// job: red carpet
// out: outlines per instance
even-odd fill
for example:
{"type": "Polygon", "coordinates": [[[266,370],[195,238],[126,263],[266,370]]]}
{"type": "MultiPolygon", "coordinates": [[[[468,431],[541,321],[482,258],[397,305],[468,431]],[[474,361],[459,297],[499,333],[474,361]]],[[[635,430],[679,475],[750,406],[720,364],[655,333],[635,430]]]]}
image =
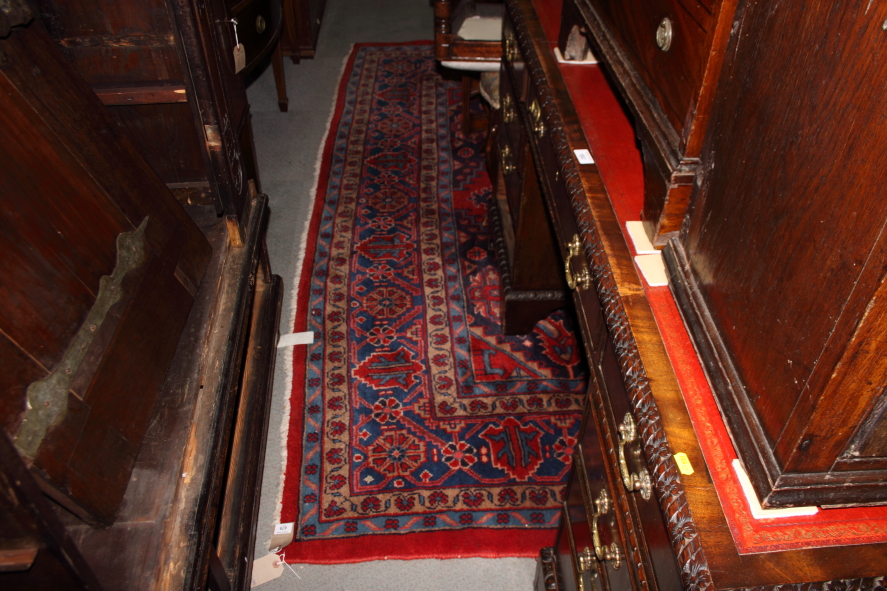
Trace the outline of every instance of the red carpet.
{"type": "Polygon", "coordinates": [[[281,522],[296,522],[296,542],[285,551],[298,562],[337,563],[379,559],[536,556],[542,546],[551,545],[584,403],[586,374],[569,316],[560,312],[539,323],[529,335],[504,338],[499,329],[499,280],[486,219],[491,193],[481,150],[482,135],[460,133],[460,83],[443,80],[436,72],[431,44],[357,45],[344,72],[323,160],[298,295],[295,332],[314,331],[315,344],[296,348],[281,522]]]}

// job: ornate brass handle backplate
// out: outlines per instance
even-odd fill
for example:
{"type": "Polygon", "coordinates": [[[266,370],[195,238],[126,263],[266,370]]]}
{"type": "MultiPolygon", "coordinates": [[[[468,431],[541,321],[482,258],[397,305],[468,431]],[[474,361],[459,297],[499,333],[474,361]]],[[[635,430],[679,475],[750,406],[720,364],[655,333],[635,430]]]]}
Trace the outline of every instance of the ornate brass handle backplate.
{"type": "Polygon", "coordinates": [[[504,123],[508,124],[514,121],[515,117],[514,103],[513,102],[510,95],[506,94],[502,98],[502,119],[504,123]]]}
{"type": "Polygon", "coordinates": [[[517,58],[519,54],[517,46],[517,42],[515,38],[508,34],[505,38],[505,52],[504,52],[506,61],[513,62],[517,58]]]}
{"type": "Polygon", "coordinates": [[[602,489],[598,498],[594,501],[595,507],[595,513],[592,520],[592,534],[595,556],[600,562],[612,561],[612,566],[614,570],[619,570],[621,563],[621,555],[618,545],[614,541],[608,546],[603,545],[600,539],[598,525],[598,521],[600,517],[607,514],[610,508],[610,500],[605,489],[602,489]]]}
{"type": "Polygon", "coordinates": [[[638,473],[633,473],[629,470],[626,457],[625,446],[637,439],[637,430],[635,421],[630,413],[626,413],[623,422],[618,428],[620,442],[618,447],[620,471],[625,488],[630,492],[639,491],[643,500],[649,500],[651,496],[652,485],[650,476],[648,471],[642,467],[638,473]]]}
{"type": "Polygon", "coordinates": [[[588,289],[591,285],[591,277],[587,268],[583,266],[582,270],[574,277],[571,270],[571,258],[580,256],[581,248],[581,242],[578,235],[574,235],[571,241],[566,246],[568,254],[565,260],[565,275],[568,286],[572,291],[576,289],[583,290],[588,289]]]}
{"type": "Polygon", "coordinates": [[[515,171],[515,167],[512,161],[512,157],[511,150],[509,145],[505,145],[500,152],[500,156],[501,164],[503,175],[510,175],[515,171]]]}

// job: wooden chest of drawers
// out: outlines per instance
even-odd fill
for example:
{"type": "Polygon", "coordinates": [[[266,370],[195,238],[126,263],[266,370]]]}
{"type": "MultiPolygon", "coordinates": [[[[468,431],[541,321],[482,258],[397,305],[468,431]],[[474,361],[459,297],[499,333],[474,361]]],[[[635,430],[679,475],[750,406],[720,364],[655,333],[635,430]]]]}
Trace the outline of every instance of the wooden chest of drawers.
{"type": "MultiPolygon", "coordinates": [[[[618,188],[605,183],[602,167],[618,167],[619,154],[593,153],[599,164],[581,164],[574,151],[592,148],[591,139],[577,112],[588,114],[610,104],[623,119],[616,99],[598,71],[595,83],[579,90],[552,55],[560,4],[554,0],[507,0],[505,49],[513,54],[504,66],[514,80],[526,80],[526,100],[539,102],[538,119],[528,105],[521,121],[539,186],[553,223],[592,373],[585,421],[558,535],[540,557],[536,586],[537,590],[680,589],[720,590],[814,585],[815,589],[878,589],[887,582],[887,544],[880,543],[743,553],[737,548],[672,365],[614,208],[618,188]],[[680,471],[674,456],[680,451],[694,471],[680,471]]],[[[605,112],[597,123],[607,125],[605,112]]]]}

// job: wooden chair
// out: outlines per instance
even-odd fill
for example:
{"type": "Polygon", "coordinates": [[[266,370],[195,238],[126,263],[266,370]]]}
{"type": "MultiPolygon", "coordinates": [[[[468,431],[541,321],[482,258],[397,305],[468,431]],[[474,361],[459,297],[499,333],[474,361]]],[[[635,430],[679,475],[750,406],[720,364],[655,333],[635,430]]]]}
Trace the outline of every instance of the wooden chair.
{"type": "Polygon", "coordinates": [[[477,72],[494,71],[498,72],[502,54],[501,43],[502,17],[504,6],[499,2],[485,2],[477,3],[472,0],[434,0],[435,24],[435,57],[440,61],[442,66],[462,72],[463,95],[463,119],[467,130],[485,129],[488,123],[486,115],[472,119],[469,108],[470,96],[477,91],[477,79],[473,74],[477,72]]]}

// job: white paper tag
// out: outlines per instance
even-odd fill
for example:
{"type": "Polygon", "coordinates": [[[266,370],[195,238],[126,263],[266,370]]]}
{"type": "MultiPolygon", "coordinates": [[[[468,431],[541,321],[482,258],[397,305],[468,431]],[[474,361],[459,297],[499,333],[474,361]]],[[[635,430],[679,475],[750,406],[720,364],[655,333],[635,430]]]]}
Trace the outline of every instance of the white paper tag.
{"type": "Polygon", "coordinates": [[[234,69],[235,73],[237,73],[244,69],[246,64],[245,51],[244,46],[238,43],[233,50],[234,62],[235,66],[234,69]]]}
{"type": "Polygon", "coordinates": [[[635,256],[634,259],[647,283],[651,287],[660,287],[669,285],[665,265],[661,253],[658,252],[654,254],[647,254],[635,256]]]}
{"type": "Polygon", "coordinates": [[[654,254],[658,252],[650,241],[643,226],[643,222],[637,221],[627,221],[626,228],[638,255],[645,254],[654,254]]]}
{"type": "Polygon", "coordinates": [[[251,589],[274,579],[279,578],[283,573],[285,567],[278,555],[272,553],[254,561],[252,571],[251,589]]]}
{"type": "Polygon", "coordinates": [[[277,552],[289,545],[293,541],[294,535],[294,523],[286,523],[282,524],[276,524],[269,542],[269,551],[273,552],[277,552]]]}
{"type": "Polygon", "coordinates": [[[581,164],[593,164],[594,160],[589,150],[585,149],[578,149],[573,151],[580,165],[581,164]]]}
{"type": "Polygon", "coordinates": [[[288,346],[309,344],[313,343],[315,334],[312,330],[308,332],[294,333],[281,336],[278,341],[277,348],[282,348],[288,346]]]}

